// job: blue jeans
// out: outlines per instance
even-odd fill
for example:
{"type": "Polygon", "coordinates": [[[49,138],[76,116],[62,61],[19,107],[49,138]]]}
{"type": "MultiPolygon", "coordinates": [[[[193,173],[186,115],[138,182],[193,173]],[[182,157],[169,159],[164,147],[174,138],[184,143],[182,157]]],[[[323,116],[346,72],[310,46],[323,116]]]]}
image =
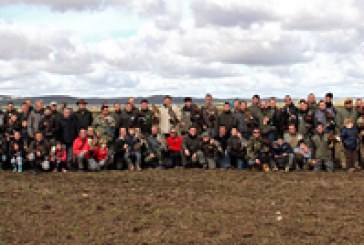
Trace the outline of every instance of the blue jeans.
{"type": "Polygon", "coordinates": [[[222,154],[220,158],[219,159],[219,168],[226,168],[230,167],[230,161],[229,156],[226,150],[222,153],[222,154]]]}

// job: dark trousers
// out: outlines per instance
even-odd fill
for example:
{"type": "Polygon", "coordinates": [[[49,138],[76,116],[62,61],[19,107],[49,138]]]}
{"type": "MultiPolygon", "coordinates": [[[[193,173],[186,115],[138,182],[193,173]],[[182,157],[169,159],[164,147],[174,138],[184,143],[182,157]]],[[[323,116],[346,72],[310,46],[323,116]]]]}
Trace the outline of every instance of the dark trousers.
{"type": "Polygon", "coordinates": [[[357,150],[345,149],[345,153],[346,163],[348,169],[353,168],[355,167],[355,163],[356,163],[358,159],[357,150]]]}

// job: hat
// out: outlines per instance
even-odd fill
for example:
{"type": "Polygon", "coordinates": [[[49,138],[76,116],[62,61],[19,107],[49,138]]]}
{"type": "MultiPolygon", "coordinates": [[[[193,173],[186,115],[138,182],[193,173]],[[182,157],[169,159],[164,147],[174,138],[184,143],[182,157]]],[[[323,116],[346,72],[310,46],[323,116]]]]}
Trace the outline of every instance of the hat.
{"type": "Polygon", "coordinates": [[[329,92],[327,93],[326,93],[325,97],[328,97],[332,99],[333,97],[333,93],[329,92]]]}
{"type": "Polygon", "coordinates": [[[347,98],[344,100],[344,104],[352,104],[353,102],[351,98],[347,98]]]}
{"type": "Polygon", "coordinates": [[[52,105],[56,105],[59,104],[55,101],[53,101],[49,104],[52,106],[52,105]]]}
{"type": "Polygon", "coordinates": [[[149,103],[148,99],[143,99],[142,98],[141,103],[149,103]]]}
{"type": "Polygon", "coordinates": [[[86,105],[84,104],[88,104],[84,99],[80,99],[76,104],[77,105],[82,104],[86,105]]]}
{"type": "Polygon", "coordinates": [[[184,100],[184,102],[191,102],[192,100],[192,98],[190,97],[185,97],[184,100]]]}
{"type": "Polygon", "coordinates": [[[204,132],[200,135],[203,137],[209,137],[211,136],[207,133],[209,132],[204,132]]]}
{"type": "Polygon", "coordinates": [[[260,96],[257,94],[256,94],[251,97],[253,98],[260,99],[260,96]]]}

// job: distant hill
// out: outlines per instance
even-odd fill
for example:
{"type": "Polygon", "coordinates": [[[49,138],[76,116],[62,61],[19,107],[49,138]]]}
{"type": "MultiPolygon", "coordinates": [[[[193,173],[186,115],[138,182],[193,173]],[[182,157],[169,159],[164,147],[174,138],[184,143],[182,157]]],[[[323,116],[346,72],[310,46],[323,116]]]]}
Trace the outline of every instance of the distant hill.
{"type": "MultiPolygon", "coordinates": [[[[0,95],[0,105],[5,106],[8,102],[12,101],[15,105],[19,105],[26,99],[30,99],[34,102],[38,100],[43,100],[45,104],[50,104],[53,100],[59,103],[66,102],[70,105],[74,105],[81,97],[75,97],[63,95],[49,95],[30,97],[26,97],[6,95],[0,95]]],[[[84,99],[91,105],[100,105],[103,103],[112,104],[117,101],[125,105],[129,97],[115,97],[111,98],[93,97],[86,97],[82,99],[84,99]]],[[[148,99],[150,104],[162,104],[163,102],[164,95],[154,95],[147,97],[135,97],[137,104],[143,99],[148,99]]],[[[216,103],[222,103],[226,101],[231,101],[237,98],[213,98],[216,103]]],[[[173,97],[173,102],[176,104],[182,104],[184,100],[184,97],[173,97]]],[[[204,104],[204,98],[192,98],[194,103],[199,104],[204,104]]],[[[345,98],[335,97],[335,103],[341,105],[345,98]]],[[[239,98],[237,99],[244,100],[250,102],[251,98],[239,98]]],[[[284,99],[277,98],[277,103],[282,103],[284,99]]],[[[296,99],[293,100],[297,102],[300,99],[296,99]]],[[[263,100],[269,98],[262,98],[263,100]]],[[[320,98],[316,98],[319,100],[320,98]]]]}

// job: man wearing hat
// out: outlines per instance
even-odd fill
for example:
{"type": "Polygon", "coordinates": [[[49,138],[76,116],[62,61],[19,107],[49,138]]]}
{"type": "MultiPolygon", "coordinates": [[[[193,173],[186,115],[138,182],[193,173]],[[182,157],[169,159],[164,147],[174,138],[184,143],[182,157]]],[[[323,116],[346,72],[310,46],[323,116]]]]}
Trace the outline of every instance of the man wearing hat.
{"type": "Polygon", "coordinates": [[[355,125],[358,118],[358,116],[356,108],[354,108],[352,99],[350,98],[346,98],[344,102],[344,108],[337,110],[337,115],[336,113],[335,121],[338,128],[340,130],[345,126],[344,123],[345,119],[351,119],[355,124],[353,125],[355,125]]]}
{"type": "Polygon", "coordinates": [[[84,99],[80,99],[76,104],[79,108],[75,113],[76,118],[78,119],[79,127],[85,129],[92,125],[93,121],[93,116],[91,112],[87,109],[87,103],[84,99]]]}

